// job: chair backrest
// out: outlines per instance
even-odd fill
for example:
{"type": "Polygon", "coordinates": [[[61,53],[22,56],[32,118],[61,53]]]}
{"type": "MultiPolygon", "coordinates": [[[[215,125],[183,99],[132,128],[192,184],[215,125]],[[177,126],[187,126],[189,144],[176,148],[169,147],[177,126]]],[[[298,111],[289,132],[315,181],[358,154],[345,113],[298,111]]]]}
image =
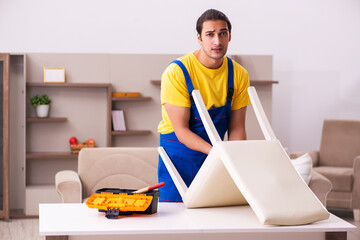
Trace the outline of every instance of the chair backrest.
{"type": "Polygon", "coordinates": [[[137,189],[152,185],[158,182],[157,175],[158,155],[157,148],[136,148],[114,147],[107,148],[85,148],[80,151],[78,163],[78,172],[83,188],[83,198],[89,197],[92,194],[98,189],[103,188],[116,188],[137,189]]]}
{"type": "Polygon", "coordinates": [[[360,121],[350,120],[340,120],[326,119],[323,124],[322,135],[319,156],[319,166],[325,166],[348,167],[353,167],[353,161],[356,156],[360,155],[360,121]]]}

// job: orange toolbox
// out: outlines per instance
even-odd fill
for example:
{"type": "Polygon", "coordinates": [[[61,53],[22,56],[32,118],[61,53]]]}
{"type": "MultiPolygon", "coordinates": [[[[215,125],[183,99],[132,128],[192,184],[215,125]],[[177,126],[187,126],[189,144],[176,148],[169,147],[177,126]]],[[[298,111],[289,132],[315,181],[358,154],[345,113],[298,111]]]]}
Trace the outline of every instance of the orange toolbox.
{"type": "Polygon", "coordinates": [[[105,212],[108,219],[115,219],[122,215],[129,215],[134,213],[143,214],[152,214],[157,212],[157,209],[160,192],[159,190],[152,190],[145,193],[138,194],[133,192],[137,190],[130,189],[108,188],[98,189],[94,194],[90,196],[86,203],[89,208],[97,208],[99,212],[105,212]]]}

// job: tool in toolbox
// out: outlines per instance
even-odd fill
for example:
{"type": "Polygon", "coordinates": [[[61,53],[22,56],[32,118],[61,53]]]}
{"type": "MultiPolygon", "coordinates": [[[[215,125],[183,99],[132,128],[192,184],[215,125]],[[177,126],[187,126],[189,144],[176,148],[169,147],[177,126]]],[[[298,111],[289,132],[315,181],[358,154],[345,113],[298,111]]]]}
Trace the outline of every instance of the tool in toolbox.
{"type": "Polygon", "coordinates": [[[163,182],[147,187],[143,188],[133,192],[134,193],[144,193],[149,191],[155,189],[165,186],[165,183],[163,182]]]}
{"type": "Polygon", "coordinates": [[[134,213],[145,214],[152,214],[157,212],[158,199],[160,194],[160,191],[156,189],[166,185],[162,182],[148,187],[137,190],[130,189],[108,188],[99,189],[95,193],[90,196],[86,203],[89,208],[97,208],[99,212],[105,212],[108,219],[115,219],[122,215],[130,215],[134,213]]]}

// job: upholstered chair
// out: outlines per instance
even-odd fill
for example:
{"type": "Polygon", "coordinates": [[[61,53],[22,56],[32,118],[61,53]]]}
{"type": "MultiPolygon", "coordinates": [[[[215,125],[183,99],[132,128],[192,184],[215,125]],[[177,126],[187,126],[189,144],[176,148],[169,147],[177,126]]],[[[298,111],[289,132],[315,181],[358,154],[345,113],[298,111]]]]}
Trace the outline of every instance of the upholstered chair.
{"type": "MultiPolygon", "coordinates": [[[[314,165],[313,170],[328,178],[331,182],[333,187],[330,193],[328,194],[326,204],[327,207],[352,209],[354,213],[354,217],[355,221],[360,221],[360,121],[352,120],[324,120],[320,147],[319,151],[311,151],[309,153],[313,160],[314,165]]],[[[293,153],[292,156],[299,156],[303,153],[293,153]]]]}

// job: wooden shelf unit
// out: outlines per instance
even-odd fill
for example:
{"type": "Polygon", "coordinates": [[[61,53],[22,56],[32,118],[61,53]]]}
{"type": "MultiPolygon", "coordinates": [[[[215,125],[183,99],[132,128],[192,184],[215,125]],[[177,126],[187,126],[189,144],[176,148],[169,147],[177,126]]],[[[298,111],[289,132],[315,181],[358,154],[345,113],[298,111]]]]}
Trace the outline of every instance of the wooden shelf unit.
{"type": "MultiPolygon", "coordinates": [[[[46,196],[47,201],[51,202],[56,200],[58,197],[54,185],[49,182],[49,173],[46,179],[42,179],[39,183],[39,179],[35,180],[37,175],[44,171],[33,166],[40,166],[45,164],[51,168],[53,167],[61,169],[64,164],[76,166],[76,162],[78,158],[78,154],[71,153],[69,145],[68,151],[64,150],[61,150],[57,152],[50,152],[46,148],[36,150],[28,149],[25,155],[25,175],[29,175],[25,179],[25,185],[26,203],[25,212],[27,215],[36,214],[37,205],[39,200],[37,196],[39,195],[46,196]],[[70,162],[66,161],[64,160],[70,160],[70,162]]],[[[103,123],[106,123],[104,134],[107,147],[111,147],[112,143],[111,126],[111,111],[112,99],[111,101],[112,85],[108,83],[54,83],[32,82],[26,82],[26,92],[40,92],[39,88],[43,89],[47,89],[48,92],[54,91],[64,91],[66,96],[66,91],[73,89],[77,89],[69,91],[74,95],[78,92],[86,96],[92,97],[90,94],[94,91],[98,93],[97,89],[101,90],[101,94],[98,99],[105,104],[106,109],[105,112],[106,116],[103,123]],[[102,94],[105,89],[105,96],[102,94]],[[89,88],[97,90],[90,90],[89,88]]],[[[49,128],[46,124],[53,123],[62,124],[69,121],[73,125],[75,121],[71,114],[67,117],[51,117],[45,118],[29,117],[25,117],[26,125],[37,128],[41,128],[43,126],[34,126],[32,125],[45,124],[44,127],[49,128]]],[[[27,141],[31,141],[31,137],[35,139],[34,133],[32,131],[28,137],[27,141]]],[[[54,104],[61,104],[61,101],[54,101],[54,104]]],[[[54,136],[59,130],[54,129],[54,136]]],[[[62,147],[68,144],[68,142],[64,142],[62,147]]],[[[85,101],[87,100],[77,99],[77,101],[85,101]]],[[[49,169],[50,173],[53,169],[49,169]]],[[[73,103],[76,107],[76,102],[73,103]]],[[[26,105],[30,103],[27,101],[26,105]]],[[[67,110],[65,106],[65,111],[67,110]]]]}

